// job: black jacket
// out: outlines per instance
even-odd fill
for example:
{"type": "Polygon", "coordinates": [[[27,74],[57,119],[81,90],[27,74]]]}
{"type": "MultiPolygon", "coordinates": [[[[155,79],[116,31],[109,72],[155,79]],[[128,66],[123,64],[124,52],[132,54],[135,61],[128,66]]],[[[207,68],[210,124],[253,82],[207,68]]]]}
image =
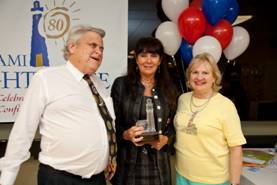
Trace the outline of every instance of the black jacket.
{"type": "MultiPolygon", "coordinates": [[[[116,118],[115,122],[116,126],[116,131],[118,147],[117,164],[117,169],[113,182],[114,185],[127,185],[126,178],[130,179],[130,174],[134,174],[135,170],[137,147],[131,142],[123,139],[123,132],[131,127],[135,125],[136,121],[139,120],[140,111],[143,95],[144,90],[144,86],[138,82],[136,86],[136,90],[137,94],[136,98],[132,98],[128,85],[127,76],[123,77],[120,77],[115,80],[111,91],[111,95],[113,99],[116,118]],[[125,161],[128,161],[128,164],[133,164],[127,166],[125,161]]],[[[158,87],[154,87],[154,95],[156,95],[160,98],[156,99],[154,97],[154,108],[156,108],[159,104],[161,108],[158,112],[156,109],[157,117],[163,118],[159,125],[163,135],[167,135],[169,138],[169,143],[173,144],[175,133],[173,125],[173,117],[177,108],[169,105],[165,98],[160,91],[158,87]]],[[[171,148],[168,144],[163,147],[157,154],[157,158],[160,177],[162,185],[171,185],[171,173],[169,157],[169,149],[171,148]]]]}

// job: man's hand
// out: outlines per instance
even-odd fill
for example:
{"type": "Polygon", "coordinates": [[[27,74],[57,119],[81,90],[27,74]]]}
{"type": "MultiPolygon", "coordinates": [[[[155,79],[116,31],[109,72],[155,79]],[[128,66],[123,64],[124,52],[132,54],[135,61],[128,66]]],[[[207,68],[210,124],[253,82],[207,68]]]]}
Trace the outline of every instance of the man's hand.
{"type": "Polygon", "coordinates": [[[116,170],[116,165],[117,167],[116,162],[113,163],[109,163],[106,169],[106,179],[110,181],[114,175],[116,170]]]}

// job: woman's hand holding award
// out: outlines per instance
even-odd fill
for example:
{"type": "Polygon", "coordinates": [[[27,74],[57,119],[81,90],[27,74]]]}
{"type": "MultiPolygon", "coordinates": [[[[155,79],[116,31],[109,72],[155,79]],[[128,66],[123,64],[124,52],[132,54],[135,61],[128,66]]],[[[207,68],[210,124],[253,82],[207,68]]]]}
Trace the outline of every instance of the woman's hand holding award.
{"type": "Polygon", "coordinates": [[[146,102],[146,120],[138,120],[137,123],[138,126],[143,126],[144,128],[144,133],[142,134],[143,138],[142,142],[146,142],[157,141],[159,140],[159,132],[156,131],[155,126],[154,112],[152,100],[149,97],[146,102]]]}

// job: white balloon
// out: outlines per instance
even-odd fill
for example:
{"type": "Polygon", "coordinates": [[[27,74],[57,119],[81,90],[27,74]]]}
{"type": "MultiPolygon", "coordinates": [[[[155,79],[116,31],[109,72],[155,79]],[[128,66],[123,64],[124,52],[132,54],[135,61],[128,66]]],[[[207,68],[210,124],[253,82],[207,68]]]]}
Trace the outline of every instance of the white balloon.
{"type": "Polygon", "coordinates": [[[178,22],[179,14],[180,16],[181,12],[189,6],[189,0],[162,0],[162,8],[167,17],[172,21],[176,23],[178,22]]]}
{"type": "Polygon", "coordinates": [[[164,47],[165,53],[172,56],[173,55],[177,52],[181,44],[182,38],[178,30],[178,28],[176,24],[170,21],[166,21],[166,22],[161,23],[158,27],[155,33],[155,37],[161,41],[164,47]]]}
{"type": "Polygon", "coordinates": [[[237,26],[233,27],[233,35],[231,40],[227,47],[225,48],[223,52],[225,56],[228,60],[232,60],[236,58],[240,55],[246,50],[248,46],[250,41],[250,37],[248,32],[247,31],[247,30],[240,26],[237,26]]]}
{"type": "Polygon", "coordinates": [[[222,49],[220,44],[218,40],[212,36],[203,36],[197,40],[193,46],[193,57],[194,57],[199,54],[207,52],[205,53],[207,53],[211,54],[214,58],[216,62],[218,62],[220,58],[222,53],[222,49]]]}

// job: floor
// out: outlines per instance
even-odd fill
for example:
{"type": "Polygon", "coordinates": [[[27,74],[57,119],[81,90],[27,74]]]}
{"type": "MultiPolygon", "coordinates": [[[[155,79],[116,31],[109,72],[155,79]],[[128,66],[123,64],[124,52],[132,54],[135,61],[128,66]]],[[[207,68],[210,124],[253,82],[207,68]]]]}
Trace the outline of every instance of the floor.
{"type": "Polygon", "coordinates": [[[37,185],[37,179],[36,181],[38,166],[38,161],[32,158],[29,159],[29,160],[22,164],[22,165],[15,183],[14,185],[37,185]]]}

